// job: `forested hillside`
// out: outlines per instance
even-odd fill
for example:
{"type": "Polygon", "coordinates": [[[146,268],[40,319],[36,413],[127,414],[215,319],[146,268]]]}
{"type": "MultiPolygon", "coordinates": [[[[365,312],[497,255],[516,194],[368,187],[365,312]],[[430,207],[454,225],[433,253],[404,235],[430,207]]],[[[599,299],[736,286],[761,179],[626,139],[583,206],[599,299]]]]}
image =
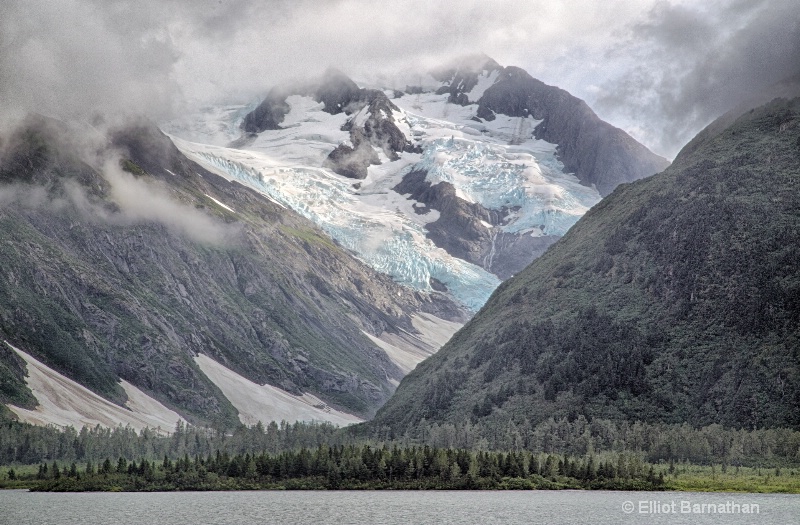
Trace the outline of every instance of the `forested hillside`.
{"type": "Polygon", "coordinates": [[[679,423],[701,426],[716,423],[735,428],[800,427],[800,99],[776,101],[748,112],[722,131],[700,134],[661,175],[621,186],[587,213],[560,241],[519,275],[501,285],[482,310],[443,349],[404,379],[394,396],[377,415],[372,428],[388,428],[399,434],[420,425],[420,421],[457,423],[469,420],[478,425],[505,425],[510,421],[533,427],[552,417],[679,423]]]}

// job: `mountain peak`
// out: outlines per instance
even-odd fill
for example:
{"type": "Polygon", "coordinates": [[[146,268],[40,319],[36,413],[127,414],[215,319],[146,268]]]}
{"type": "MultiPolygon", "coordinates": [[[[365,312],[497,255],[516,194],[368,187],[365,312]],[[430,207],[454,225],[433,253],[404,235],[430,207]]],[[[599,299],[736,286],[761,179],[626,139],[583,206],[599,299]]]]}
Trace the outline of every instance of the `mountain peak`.
{"type": "Polygon", "coordinates": [[[324,111],[331,114],[336,114],[343,111],[347,112],[348,106],[360,98],[361,90],[357,84],[340,70],[331,67],[326,70],[321,79],[316,82],[316,87],[314,91],[314,98],[318,101],[324,103],[324,111]]]}
{"type": "Polygon", "coordinates": [[[477,116],[486,120],[494,120],[496,113],[522,118],[532,117],[540,121],[534,129],[534,137],[558,145],[559,160],[563,162],[565,171],[575,174],[582,183],[596,186],[601,195],[608,195],[619,183],[628,182],[660,172],[670,164],[667,160],[653,153],[622,130],[600,119],[584,101],[559,88],[548,85],[534,78],[520,67],[508,66],[503,69],[492,85],[484,91],[479,101],[477,116]]]}
{"type": "Polygon", "coordinates": [[[431,70],[431,75],[439,81],[452,83],[454,76],[459,73],[463,75],[478,75],[484,72],[490,72],[502,69],[502,66],[486,54],[480,53],[481,54],[467,55],[456,58],[442,65],[431,70]]]}

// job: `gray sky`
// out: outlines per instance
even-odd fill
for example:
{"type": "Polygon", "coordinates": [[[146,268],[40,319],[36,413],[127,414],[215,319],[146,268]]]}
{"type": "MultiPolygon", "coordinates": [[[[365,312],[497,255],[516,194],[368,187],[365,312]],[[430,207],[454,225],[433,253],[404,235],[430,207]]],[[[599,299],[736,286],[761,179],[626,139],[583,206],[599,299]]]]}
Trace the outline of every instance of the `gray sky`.
{"type": "Polygon", "coordinates": [[[0,118],[7,120],[29,110],[69,118],[85,118],[99,111],[111,117],[137,113],[160,119],[198,104],[217,101],[244,102],[264,94],[276,82],[318,74],[331,64],[358,79],[389,78],[438,65],[454,56],[483,52],[505,65],[518,65],[545,82],[558,86],[587,101],[601,117],[622,128],[656,152],[671,158],[697,131],[728,108],[785,77],[800,72],[800,5],[794,0],[706,0],[698,1],[464,0],[431,2],[400,0],[391,2],[274,0],[3,0],[0,4],[0,118]]]}

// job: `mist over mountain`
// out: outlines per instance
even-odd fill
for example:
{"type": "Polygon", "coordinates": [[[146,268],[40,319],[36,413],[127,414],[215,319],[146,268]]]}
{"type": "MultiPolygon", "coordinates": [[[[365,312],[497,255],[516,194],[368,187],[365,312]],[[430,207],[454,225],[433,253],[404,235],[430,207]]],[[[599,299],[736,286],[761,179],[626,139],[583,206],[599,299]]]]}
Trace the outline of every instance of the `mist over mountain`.
{"type": "MultiPolygon", "coordinates": [[[[367,418],[386,399],[409,366],[437,348],[436,336],[423,335],[426,319],[464,320],[462,309],[438,293],[424,294],[406,289],[354,259],[307,220],[243,186],[229,182],[186,159],[158,129],[147,123],[111,130],[107,135],[87,127],[36,117],[6,139],[0,163],[3,279],[0,306],[0,338],[108,399],[122,405],[128,397],[118,383],[121,378],[193,421],[228,426],[250,407],[234,405],[226,388],[236,388],[211,379],[201,356],[228,368],[227,376],[274,387],[316,415],[306,416],[326,421],[339,412],[367,418]],[[390,357],[379,338],[393,335],[390,357]]],[[[3,345],[2,364],[2,401],[31,409],[37,403],[25,385],[21,359],[3,345]]]]}

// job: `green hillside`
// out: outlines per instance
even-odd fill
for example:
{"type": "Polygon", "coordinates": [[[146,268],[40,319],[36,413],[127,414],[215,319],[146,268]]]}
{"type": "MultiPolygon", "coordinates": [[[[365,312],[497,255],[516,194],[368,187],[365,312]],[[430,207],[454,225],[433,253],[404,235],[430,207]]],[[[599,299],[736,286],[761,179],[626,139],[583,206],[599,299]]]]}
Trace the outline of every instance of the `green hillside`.
{"type": "Polygon", "coordinates": [[[457,424],[471,422],[491,427],[516,422],[534,426],[552,417],[579,417],[658,423],[720,424],[731,428],[800,427],[800,99],[776,101],[747,113],[722,130],[700,134],[662,174],[621,186],[587,213],[558,243],[521,273],[501,285],[481,311],[441,351],[409,373],[373,422],[374,427],[401,433],[424,421],[457,424]]]}

